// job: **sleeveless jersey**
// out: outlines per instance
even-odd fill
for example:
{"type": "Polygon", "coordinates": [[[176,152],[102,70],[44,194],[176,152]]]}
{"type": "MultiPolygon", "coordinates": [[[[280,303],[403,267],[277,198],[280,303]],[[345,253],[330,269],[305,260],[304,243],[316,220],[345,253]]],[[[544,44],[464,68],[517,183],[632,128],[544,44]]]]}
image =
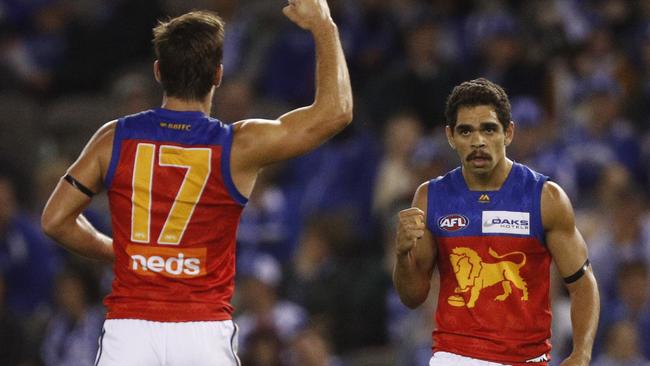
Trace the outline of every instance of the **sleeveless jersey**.
{"type": "Polygon", "coordinates": [[[230,303],[234,288],[236,233],[241,213],[247,200],[236,189],[230,176],[230,150],[233,137],[232,127],[198,112],[180,112],[163,109],[154,109],[119,119],[116,126],[111,161],[105,180],[111,210],[115,258],[112,290],[105,300],[109,319],[127,318],[171,322],[223,320],[230,319],[233,309],[230,303]]]}
{"type": "Polygon", "coordinates": [[[427,227],[433,235],[438,249],[437,265],[440,273],[440,289],[436,317],[436,328],[433,333],[433,349],[498,363],[513,364],[532,362],[536,365],[546,365],[550,357],[551,315],[549,293],[549,283],[551,256],[545,245],[540,206],[542,188],[547,178],[518,163],[514,163],[507,179],[499,191],[470,191],[459,168],[429,182],[427,209],[427,227]]]}

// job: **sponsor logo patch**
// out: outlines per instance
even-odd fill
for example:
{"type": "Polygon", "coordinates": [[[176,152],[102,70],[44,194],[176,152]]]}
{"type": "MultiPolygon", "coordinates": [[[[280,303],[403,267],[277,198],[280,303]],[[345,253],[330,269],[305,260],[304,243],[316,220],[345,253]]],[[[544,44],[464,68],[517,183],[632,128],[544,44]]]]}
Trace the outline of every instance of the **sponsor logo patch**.
{"type": "Polygon", "coordinates": [[[461,230],[468,226],[469,222],[466,216],[458,214],[451,214],[443,217],[438,220],[438,226],[443,230],[451,232],[461,230]]]}
{"type": "Polygon", "coordinates": [[[130,257],[129,268],[139,274],[146,276],[161,275],[173,278],[189,278],[201,276],[206,274],[205,264],[207,252],[207,248],[186,248],[182,249],[147,246],[143,245],[127,245],[126,252],[130,257]]]}
{"type": "Polygon", "coordinates": [[[499,211],[482,211],[482,233],[498,233],[509,234],[530,235],[530,212],[499,211]]]}

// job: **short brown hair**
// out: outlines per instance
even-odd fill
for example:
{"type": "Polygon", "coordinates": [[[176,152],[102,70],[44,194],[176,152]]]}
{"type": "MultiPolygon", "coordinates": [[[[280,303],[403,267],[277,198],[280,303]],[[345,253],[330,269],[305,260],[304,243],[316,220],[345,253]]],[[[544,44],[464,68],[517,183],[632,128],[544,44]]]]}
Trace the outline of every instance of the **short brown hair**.
{"type": "Polygon", "coordinates": [[[511,106],[507,95],[502,87],[484,78],[479,78],[470,81],[466,81],[455,87],[449,96],[447,100],[445,111],[445,116],[447,124],[453,129],[456,126],[458,109],[462,107],[474,107],[482,105],[490,105],[494,107],[498,120],[506,130],[511,120],[511,106]]]}
{"type": "Polygon", "coordinates": [[[159,64],[161,82],[166,95],[188,100],[202,100],[212,88],[216,71],[223,57],[224,22],[217,14],[206,11],[194,11],[166,21],[161,21],[153,30],[154,37],[153,42],[155,51],[159,64]]]}

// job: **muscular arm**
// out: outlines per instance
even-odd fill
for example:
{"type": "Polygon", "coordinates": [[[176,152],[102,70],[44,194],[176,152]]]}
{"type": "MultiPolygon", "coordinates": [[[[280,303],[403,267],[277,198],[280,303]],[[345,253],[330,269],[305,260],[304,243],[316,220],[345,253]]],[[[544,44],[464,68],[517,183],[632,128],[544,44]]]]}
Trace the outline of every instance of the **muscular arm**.
{"type": "MultiPolygon", "coordinates": [[[[91,203],[91,198],[82,193],[61,178],[49,199],[44,209],[41,220],[42,227],[45,233],[67,249],[77,254],[90,258],[110,262],[114,261],[114,254],[112,246],[112,239],[96,230],[81,213],[91,203]]],[[[78,158],[68,170],[69,174],[94,192],[99,192],[102,187],[102,183],[110,158],[115,126],[115,120],[100,128],[97,133],[93,136],[78,158]]]]}
{"type": "Polygon", "coordinates": [[[416,191],[411,208],[400,212],[399,217],[396,248],[396,261],[393,273],[393,282],[402,302],[410,308],[414,308],[422,304],[427,298],[430,288],[430,283],[437,254],[435,243],[430,231],[426,229],[426,214],[428,183],[424,183],[416,191]]]}
{"type": "MultiPolygon", "coordinates": [[[[546,234],[546,239],[548,247],[561,276],[565,278],[575,273],[582,267],[587,258],[587,248],[583,238],[575,225],[574,213],[568,197],[558,185],[552,182],[547,182],[543,188],[542,197],[542,218],[546,234]]],[[[599,295],[595,279],[590,266],[585,274],[576,281],[567,285],[571,301],[571,317],[573,332],[573,352],[561,365],[588,365],[591,358],[591,353],[599,316],[599,295]]]]}
{"type": "Polygon", "coordinates": [[[347,126],[352,118],[352,94],[347,67],[336,26],[330,18],[325,0],[295,0],[296,6],[325,7],[320,13],[311,9],[306,10],[307,15],[297,13],[291,8],[295,5],[286,6],[285,13],[291,20],[313,33],[316,49],[316,85],[315,100],[311,105],[291,111],[274,120],[266,120],[254,119],[237,122],[234,126],[235,131],[231,163],[233,178],[236,186],[246,195],[251,191],[257,173],[263,166],[303,154],[315,148],[347,126]]]}

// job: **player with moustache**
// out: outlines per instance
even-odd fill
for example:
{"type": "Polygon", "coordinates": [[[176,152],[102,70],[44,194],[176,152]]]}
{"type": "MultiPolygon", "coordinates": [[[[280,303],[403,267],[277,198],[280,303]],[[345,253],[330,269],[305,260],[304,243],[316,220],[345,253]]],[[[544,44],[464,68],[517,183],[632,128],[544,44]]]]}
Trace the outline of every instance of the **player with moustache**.
{"type": "Polygon", "coordinates": [[[551,262],[556,265],[570,295],[573,333],[573,351],[560,365],[565,366],[589,365],[599,314],[599,296],[595,279],[588,260],[587,247],[575,223],[575,215],[569,199],[562,188],[545,176],[507,158],[506,149],[515,136],[515,124],[511,119],[509,99],[502,88],[486,79],[481,78],[461,83],[453,89],[446,103],[446,134],[449,145],[456,151],[460,159],[460,167],[420,185],[414,196],[412,207],[399,212],[393,282],[403,303],[411,308],[419,307],[429,295],[433,271],[438,269],[440,276],[439,298],[435,316],[436,328],[433,332],[433,355],[429,366],[452,365],[547,365],[550,359],[551,311],[549,292],[551,262]]]}

